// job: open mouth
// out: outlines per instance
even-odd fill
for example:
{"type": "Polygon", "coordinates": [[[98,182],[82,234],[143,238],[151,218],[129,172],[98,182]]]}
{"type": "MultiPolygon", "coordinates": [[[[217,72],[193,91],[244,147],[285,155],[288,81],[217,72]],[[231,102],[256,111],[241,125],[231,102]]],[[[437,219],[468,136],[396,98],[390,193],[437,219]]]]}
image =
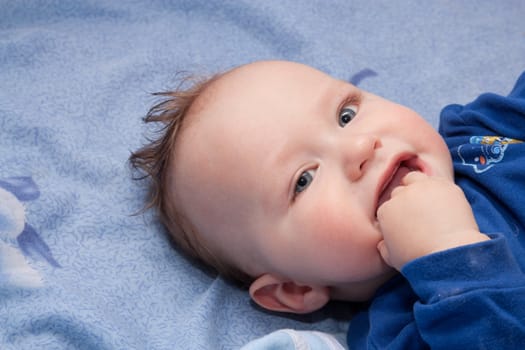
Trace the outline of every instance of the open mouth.
{"type": "Polygon", "coordinates": [[[376,210],[384,203],[389,200],[394,189],[400,185],[402,180],[409,172],[416,171],[422,171],[422,170],[418,163],[417,157],[412,157],[401,161],[395,164],[389,173],[388,171],[384,182],[379,193],[376,210]]]}

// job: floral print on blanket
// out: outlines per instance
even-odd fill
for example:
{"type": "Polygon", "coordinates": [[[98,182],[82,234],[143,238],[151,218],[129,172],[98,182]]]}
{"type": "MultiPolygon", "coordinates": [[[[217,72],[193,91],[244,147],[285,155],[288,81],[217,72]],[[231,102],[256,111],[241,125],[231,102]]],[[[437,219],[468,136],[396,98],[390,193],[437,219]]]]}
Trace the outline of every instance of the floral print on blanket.
{"type": "Polygon", "coordinates": [[[51,253],[50,249],[33,227],[26,222],[25,211],[25,202],[37,199],[40,195],[40,191],[31,177],[12,177],[0,179],[0,287],[12,286],[34,288],[43,284],[41,274],[28,263],[29,257],[43,260],[54,267],[61,267],[51,253]]]}

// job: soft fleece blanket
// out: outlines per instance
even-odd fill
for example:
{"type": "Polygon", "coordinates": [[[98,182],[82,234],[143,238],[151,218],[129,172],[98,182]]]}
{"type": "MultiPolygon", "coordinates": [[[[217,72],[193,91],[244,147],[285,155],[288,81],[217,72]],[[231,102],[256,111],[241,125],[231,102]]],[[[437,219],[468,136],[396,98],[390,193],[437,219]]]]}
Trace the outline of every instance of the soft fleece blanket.
{"type": "Polygon", "coordinates": [[[0,349],[234,349],[279,329],[314,330],[334,334],[343,344],[348,318],[339,315],[349,306],[342,304],[306,317],[287,317],[263,312],[250,303],[247,293],[208,273],[179,254],[151,214],[131,215],[141,208],[145,188],[132,181],[126,161],[130,153],[144,142],[141,118],[154,101],[149,93],[176,86],[177,71],[186,71],[204,74],[260,59],[288,59],[310,64],[342,79],[350,80],[366,89],[412,107],[437,127],[439,109],[449,102],[465,103],[483,91],[505,93],[525,66],[525,2],[518,0],[417,1],[287,0],[226,1],[166,0],[103,1],[99,0],[0,0],[0,349]]]}

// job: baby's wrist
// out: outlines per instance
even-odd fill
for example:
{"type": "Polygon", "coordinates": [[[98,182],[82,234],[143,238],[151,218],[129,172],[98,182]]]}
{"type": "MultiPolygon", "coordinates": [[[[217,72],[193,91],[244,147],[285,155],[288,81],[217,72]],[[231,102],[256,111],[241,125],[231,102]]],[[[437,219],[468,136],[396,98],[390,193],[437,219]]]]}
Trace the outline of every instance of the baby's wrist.
{"type": "Polygon", "coordinates": [[[439,252],[459,247],[479,243],[485,241],[490,240],[490,237],[476,230],[467,230],[463,231],[455,232],[453,235],[448,235],[445,240],[438,242],[432,250],[428,254],[436,253],[439,252]]]}

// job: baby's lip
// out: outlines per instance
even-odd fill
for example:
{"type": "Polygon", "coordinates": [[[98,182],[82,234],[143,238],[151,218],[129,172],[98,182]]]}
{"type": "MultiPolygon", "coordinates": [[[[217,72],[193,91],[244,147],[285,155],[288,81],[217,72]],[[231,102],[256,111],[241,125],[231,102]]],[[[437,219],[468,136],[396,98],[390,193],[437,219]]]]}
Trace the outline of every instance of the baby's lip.
{"type": "Polygon", "coordinates": [[[424,171],[424,168],[416,155],[410,154],[404,154],[397,157],[388,165],[378,182],[376,193],[376,212],[382,204],[390,199],[390,196],[394,188],[398,186],[405,175],[412,171],[424,171]]]}

